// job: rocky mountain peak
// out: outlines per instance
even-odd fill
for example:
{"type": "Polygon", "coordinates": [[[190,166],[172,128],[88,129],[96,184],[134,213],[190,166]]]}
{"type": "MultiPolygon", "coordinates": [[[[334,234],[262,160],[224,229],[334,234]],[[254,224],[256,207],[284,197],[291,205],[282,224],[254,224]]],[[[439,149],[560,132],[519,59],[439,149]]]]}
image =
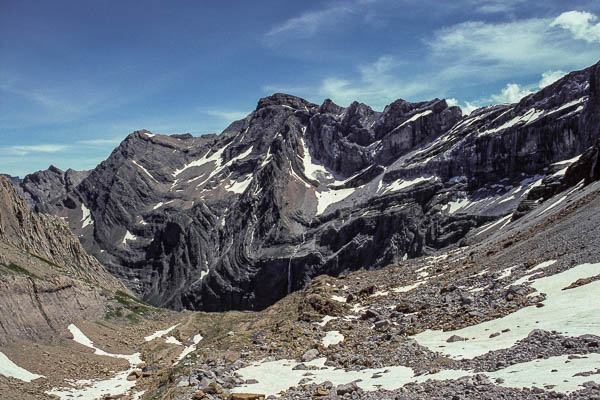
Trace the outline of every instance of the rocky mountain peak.
{"type": "Polygon", "coordinates": [[[336,104],[330,99],[326,99],[319,108],[318,112],[322,114],[332,114],[337,115],[341,114],[344,110],[344,108],[336,104]]]}
{"type": "Polygon", "coordinates": [[[292,95],[281,93],[276,93],[272,95],[261,99],[260,98],[256,109],[257,111],[263,108],[271,106],[285,106],[289,107],[293,109],[304,110],[306,106],[308,108],[313,108],[317,106],[303,99],[292,95]]]}

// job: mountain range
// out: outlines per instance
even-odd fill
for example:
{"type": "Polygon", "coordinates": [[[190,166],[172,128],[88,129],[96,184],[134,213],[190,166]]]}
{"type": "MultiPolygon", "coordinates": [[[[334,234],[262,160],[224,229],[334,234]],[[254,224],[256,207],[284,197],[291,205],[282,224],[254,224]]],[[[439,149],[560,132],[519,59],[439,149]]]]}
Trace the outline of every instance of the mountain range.
{"type": "Polygon", "coordinates": [[[66,220],[85,248],[136,295],[154,305],[172,308],[210,311],[263,309],[322,274],[337,276],[358,269],[372,269],[483,239],[487,233],[479,228],[491,222],[516,220],[564,187],[576,184],[568,173],[578,167],[581,154],[595,144],[599,135],[600,109],[600,64],[570,74],[516,103],[482,107],[463,117],[460,109],[438,99],[416,103],[397,100],[380,112],[356,101],[345,109],[326,99],[320,106],[290,95],[277,94],[261,99],[255,110],[243,119],[232,123],[223,133],[194,137],[189,134],[165,136],[142,130],[130,134],[105,161],[90,171],[61,171],[55,167],[13,180],[22,196],[39,212],[59,216],[66,220]]]}
{"type": "Polygon", "coordinates": [[[21,178],[0,176],[0,399],[117,399],[230,400],[297,399],[594,399],[600,397],[600,318],[596,301],[600,282],[600,63],[573,73],[518,102],[481,108],[466,116],[443,100],[414,103],[398,100],[379,112],[357,102],[344,109],[327,100],[320,106],[283,93],[265,97],[245,119],[232,123],[221,135],[162,135],[143,130],[130,134],[105,161],[90,171],[61,170],[53,166],[21,178]]]}

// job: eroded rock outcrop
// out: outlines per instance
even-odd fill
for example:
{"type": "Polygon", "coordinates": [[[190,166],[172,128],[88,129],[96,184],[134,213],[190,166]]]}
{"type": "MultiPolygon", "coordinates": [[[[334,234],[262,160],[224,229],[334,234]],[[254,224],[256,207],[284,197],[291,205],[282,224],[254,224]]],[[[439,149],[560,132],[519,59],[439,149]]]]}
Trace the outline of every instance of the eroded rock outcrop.
{"type": "Polygon", "coordinates": [[[120,281],[109,274],[97,260],[87,254],[78,240],[70,231],[67,223],[58,217],[34,213],[16,192],[11,182],[6,177],[0,177],[0,346],[17,339],[52,340],[60,329],[76,319],[89,319],[101,317],[116,290],[127,291],[120,281]]]}

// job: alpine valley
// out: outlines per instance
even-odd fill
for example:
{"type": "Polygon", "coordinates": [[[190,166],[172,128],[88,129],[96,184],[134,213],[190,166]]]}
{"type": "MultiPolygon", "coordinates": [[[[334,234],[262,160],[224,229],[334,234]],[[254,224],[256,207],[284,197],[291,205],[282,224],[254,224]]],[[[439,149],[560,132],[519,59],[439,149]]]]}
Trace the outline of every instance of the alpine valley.
{"type": "Polygon", "coordinates": [[[96,168],[87,172],[51,168],[25,176],[0,178],[0,298],[0,397],[13,399],[78,398],[186,399],[337,398],[368,399],[483,399],[600,398],[600,316],[596,299],[600,289],[600,63],[572,73],[515,103],[482,107],[464,116],[459,108],[439,99],[418,103],[396,100],[380,112],[356,101],[345,109],[326,99],[320,106],[284,93],[260,99],[255,110],[217,135],[163,135],[145,130],[133,132],[96,168]]]}

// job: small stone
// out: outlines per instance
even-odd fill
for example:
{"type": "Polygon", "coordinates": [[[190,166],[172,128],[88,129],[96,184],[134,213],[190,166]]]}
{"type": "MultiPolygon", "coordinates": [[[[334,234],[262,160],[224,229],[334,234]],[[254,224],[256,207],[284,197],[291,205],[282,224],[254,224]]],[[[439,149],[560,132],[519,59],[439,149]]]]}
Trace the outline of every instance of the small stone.
{"type": "Polygon", "coordinates": [[[375,328],[378,329],[383,329],[387,328],[390,324],[390,322],[391,321],[383,319],[385,320],[379,320],[375,322],[375,328]]]}
{"type": "Polygon", "coordinates": [[[347,384],[339,385],[336,387],[336,391],[337,395],[342,396],[346,394],[350,394],[354,392],[358,389],[358,387],[355,382],[354,382],[347,384]]]}
{"type": "Polygon", "coordinates": [[[318,357],[319,353],[317,349],[311,349],[307,351],[302,355],[302,361],[304,362],[308,362],[313,360],[318,357]]]}
{"type": "Polygon", "coordinates": [[[229,400],[264,400],[266,395],[262,394],[242,393],[234,393],[229,396],[229,400]]]}
{"type": "Polygon", "coordinates": [[[452,335],[445,341],[448,343],[452,343],[461,341],[465,341],[466,339],[457,335],[452,335]]]}

